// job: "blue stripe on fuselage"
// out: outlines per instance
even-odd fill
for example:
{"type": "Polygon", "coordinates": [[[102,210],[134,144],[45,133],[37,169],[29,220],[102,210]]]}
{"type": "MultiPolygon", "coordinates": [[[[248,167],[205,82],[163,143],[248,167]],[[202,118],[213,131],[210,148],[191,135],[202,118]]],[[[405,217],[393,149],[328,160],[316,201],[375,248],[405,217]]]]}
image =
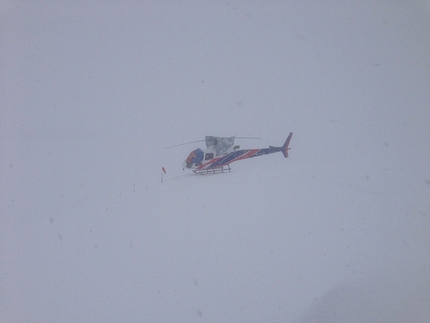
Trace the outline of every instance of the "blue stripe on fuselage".
{"type": "MultiPolygon", "coordinates": [[[[212,163],[208,168],[210,169],[219,167],[224,166],[230,163],[236,159],[256,149],[249,149],[247,150],[240,150],[232,152],[212,163]]],[[[257,150],[254,154],[243,159],[256,157],[281,151],[283,147],[273,147],[269,148],[265,148],[257,150]]]]}
{"type": "Polygon", "coordinates": [[[220,167],[229,163],[233,160],[247,153],[252,150],[237,150],[239,151],[235,151],[228,154],[222,158],[211,164],[209,168],[215,168],[220,167]]]}

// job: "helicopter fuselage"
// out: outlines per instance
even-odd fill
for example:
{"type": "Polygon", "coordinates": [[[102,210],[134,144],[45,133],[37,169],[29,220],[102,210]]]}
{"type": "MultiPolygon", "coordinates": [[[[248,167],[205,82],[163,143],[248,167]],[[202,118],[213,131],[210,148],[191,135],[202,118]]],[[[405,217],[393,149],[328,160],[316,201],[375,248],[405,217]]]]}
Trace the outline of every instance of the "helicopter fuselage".
{"type": "Polygon", "coordinates": [[[239,146],[233,147],[217,157],[215,148],[210,147],[204,152],[200,149],[193,150],[183,164],[183,169],[187,168],[196,173],[201,173],[211,171],[224,170],[224,167],[229,167],[226,169],[230,170],[229,164],[241,160],[261,156],[278,152],[282,152],[286,159],[288,156],[289,144],[292,136],[291,132],[282,147],[277,147],[269,146],[269,148],[244,149],[240,151],[239,146]]]}

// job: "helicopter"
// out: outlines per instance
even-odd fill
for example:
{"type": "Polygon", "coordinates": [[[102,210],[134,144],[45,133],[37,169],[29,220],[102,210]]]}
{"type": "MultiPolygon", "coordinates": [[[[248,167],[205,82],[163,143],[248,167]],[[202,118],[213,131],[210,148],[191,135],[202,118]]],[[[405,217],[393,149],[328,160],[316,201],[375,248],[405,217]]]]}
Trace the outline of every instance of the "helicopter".
{"type": "Polygon", "coordinates": [[[224,137],[206,136],[205,139],[207,149],[204,152],[202,149],[198,148],[192,151],[185,160],[182,165],[183,170],[187,169],[192,171],[197,174],[205,174],[229,171],[231,170],[230,165],[232,163],[241,160],[265,155],[280,152],[287,158],[288,154],[289,146],[293,134],[291,131],[282,147],[269,146],[269,148],[241,149],[239,145],[234,145],[234,141],[236,138],[257,139],[261,138],[238,137],[234,136],[230,137],[224,137]]]}

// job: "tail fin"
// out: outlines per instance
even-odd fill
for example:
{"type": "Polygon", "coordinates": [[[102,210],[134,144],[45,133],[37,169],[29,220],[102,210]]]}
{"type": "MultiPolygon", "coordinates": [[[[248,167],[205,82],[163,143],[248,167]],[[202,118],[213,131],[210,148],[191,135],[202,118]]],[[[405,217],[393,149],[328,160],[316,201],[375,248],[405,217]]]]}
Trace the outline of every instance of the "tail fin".
{"type": "Polygon", "coordinates": [[[282,147],[282,152],[285,158],[289,157],[288,156],[289,144],[291,140],[293,134],[291,131],[285,142],[283,146],[282,147]]]}

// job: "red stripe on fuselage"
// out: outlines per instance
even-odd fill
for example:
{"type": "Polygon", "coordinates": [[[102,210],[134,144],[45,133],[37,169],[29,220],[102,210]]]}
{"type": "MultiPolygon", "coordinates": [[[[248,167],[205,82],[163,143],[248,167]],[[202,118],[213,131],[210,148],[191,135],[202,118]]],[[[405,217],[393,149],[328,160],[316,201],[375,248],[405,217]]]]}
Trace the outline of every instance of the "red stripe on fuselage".
{"type": "Polygon", "coordinates": [[[240,160],[252,157],[255,153],[259,151],[261,149],[251,149],[250,151],[240,156],[239,156],[236,158],[223,165],[223,166],[239,160],[240,160]]]}
{"type": "MultiPolygon", "coordinates": [[[[261,149],[252,149],[247,152],[246,152],[239,156],[227,162],[218,164],[217,167],[222,167],[234,162],[240,160],[252,157],[255,153],[259,151],[261,149]]],[[[229,154],[223,157],[228,159],[229,154]]],[[[231,154],[238,153],[236,152],[232,152],[231,154]]]]}
{"type": "Polygon", "coordinates": [[[203,170],[210,167],[210,165],[223,158],[225,156],[221,157],[215,158],[206,163],[203,164],[196,168],[196,170],[203,170]]]}
{"type": "MultiPolygon", "coordinates": [[[[216,166],[216,168],[219,168],[227,165],[236,161],[253,157],[260,149],[252,149],[247,152],[225,163],[221,163],[216,166]]],[[[203,164],[196,168],[196,170],[204,170],[210,168],[212,164],[213,164],[225,158],[228,158],[229,154],[228,153],[227,155],[221,157],[215,158],[206,163],[203,164]]],[[[237,152],[232,152],[231,154],[235,153],[237,152]]]]}

